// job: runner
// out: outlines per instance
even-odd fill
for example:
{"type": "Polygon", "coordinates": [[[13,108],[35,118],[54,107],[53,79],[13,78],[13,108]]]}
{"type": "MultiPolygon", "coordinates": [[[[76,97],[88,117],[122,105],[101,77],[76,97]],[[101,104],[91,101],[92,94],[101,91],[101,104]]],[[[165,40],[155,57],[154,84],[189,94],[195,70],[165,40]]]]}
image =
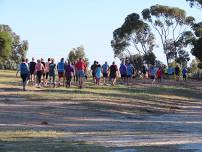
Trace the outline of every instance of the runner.
{"type": "Polygon", "coordinates": [[[35,69],[36,63],[34,57],[33,57],[31,62],[29,63],[30,77],[31,84],[34,85],[35,79],[35,69]]]}
{"type": "Polygon", "coordinates": [[[79,58],[79,60],[76,64],[76,68],[78,71],[77,72],[79,81],[79,85],[78,85],[80,89],[83,88],[83,79],[85,76],[86,65],[82,58],[79,58]]]}
{"type": "Polygon", "coordinates": [[[121,78],[124,85],[126,83],[127,75],[127,66],[125,64],[124,59],[121,64],[119,69],[121,76],[121,78]]]}
{"type": "Polygon", "coordinates": [[[131,81],[133,73],[134,73],[134,68],[130,62],[129,64],[129,60],[126,66],[127,68],[127,84],[128,86],[130,81],[131,81]]]}
{"type": "Polygon", "coordinates": [[[72,64],[72,67],[74,71],[73,74],[74,85],[76,85],[76,73],[75,60],[72,64]]]}
{"type": "Polygon", "coordinates": [[[41,58],[41,63],[42,63],[44,68],[42,72],[42,73],[43,87],[45,84],[46,79],[45,76],[46,78],[45,67],[45,63],[43,58],[41,58]]]}
{"type": "Polygon", "coordinates": [[[56,64],[54,63],[54,59],[51,59],[51,63],[49,65],[49,86],[53,85],[54,88],[55,86],[55,78],[56,64]]]}
{"type": "Polygon", "coordinates": [[[156,73],[157,74],[157,78],[158,82],[161,82],[163,74],[162,68],[160,67],[159,67],[156,73]]]}
{"type": "Polygon", "coordinates": [[[97,61],[93,61],[95,62],[91,65],[92,77],[93,77],[93,81],[96,85],[96,77],[95,77],[97,65],[97,61]]]}
{"type": "Polygon", "coordinates": [[[143,65],[142,68],[143,80],[145,80],[146,79],[147,69],[145,65],[143,65]]]}
{"type": "Polygon", "coordinates": [[[180,75],[180,69],[178,65],[176,65],[175,70],[176,81],[179,81],[180,75]]]}
{"type": "Polygon", "coordinates": [[[116,64],[114,63],[116,62],[113,62],[109,69],[110,69],[110,73],[111,85],[113,85],[114,86],[116,82],[117,73],[118,69],[116,64]]]}
{"type": "Polygon", "coordinates": [[[187,79],[187,72],[188,72],[186,67],[184,67],[182,71],[183,76],[183,80],[186,81],[187,79]]]}
{"type": "Polygon", "coordinates": [[[29,73],[29,68],[25,60],[26,59],[22,59],[22,63],[20,65],[20,72],[23,83],[22,82],[23,87],[23,91],[26,91],[26,86],[30,72],[29,73]]]}
{"type": "Polygon", "coordinates": [[[95,77],[96,75],[96,85],[98,85],[99,87],[100,83],[101,73],[102,69],[100,64],[98,64],[96,70],[95,77]]]}
{"type": "Polygon", "coordinates": [[[106,63],[102,65],[102,69],[103,79],[103,84],[106,85],[107,85],[107,80],[108,76],[109,66],[107,62],[104,62],[106,63]]]}
{"type": "Polygon", "coordinates": [[[49,66],[51,62],[51,59],[49,57],[48,60],[45,64],[45,70],[44,68],[45,76],[45,86],[46,86],[48,82],[49,70],[49,66]]]}
{"type": "Polygon", "coordinates": [[[60,86],[61,84],[61,77],[63,80],[62,81],[62,86],[64,86],[64,80],[65,82],[64,75],[64,67],[65,63],[64,62],[64,58],[61,58],[60,62],[57,64],[58,78],[59,78],[58,82],[58,86],[60,86]]]}
{"type": "Polygon", "coordinates": [[[150,77],[152,80],[152,85],[153,85],[156,79],[156,72],[157,72],[154,66],[153,65],[150,69],[150,77]]]}
{"type": "Polygon", "coordinates": [[[74,70],[71,64],[70,60],[67,61],[69,62],[65,65],[65,69],[66,83],[66,88],[71,86],[71,82],[73,74],[74,74],[74,70]]]}
{"type": "Polygon", "coordinates": [[[41,85],[41,79],[44,69],[44,65],[42,64],[40,59],[38,59],[36,64],[35,67],[35,71],[37,78],[37,86],[40,87],[41,85]]]}

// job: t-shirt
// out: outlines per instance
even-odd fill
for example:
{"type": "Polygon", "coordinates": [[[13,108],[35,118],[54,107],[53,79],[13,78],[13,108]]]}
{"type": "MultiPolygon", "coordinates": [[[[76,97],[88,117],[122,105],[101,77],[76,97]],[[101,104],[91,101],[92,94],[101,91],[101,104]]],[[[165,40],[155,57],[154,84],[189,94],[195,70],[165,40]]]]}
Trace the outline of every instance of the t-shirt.
{"type": "Polygon", "coordinates": [[[24,62],[20,64],[20,73],[23,74],[29,74],[29,69],[28,65],[24,62]]]}
{"type": "Polygon", "coordinates": [[[168,67],[168,70],[167,71],[169,75],[172,75],[174,72],[174,68],[172,67],[168,67]]]}
{"type": "Polygon", "coordinates": [[[64,64],[65,66],[64,62],[59,62],[57,66],[58,73],[59,72],[64,72],[64,64]]]}
{"type": "Polygon", "coordinates": [[[163,73],[161,69],[158,69],[157,72],[157,76],[160,77],[164,74],[163,73]]]}
{"type": "Polygon", "coordinates": [[[103,64],[102,67],[102,71],[103,73],[107,73],[109,68],[109,65],[107,64],[103,64]]]}
{"type": "Polygon", "coordinates": [[[51,63],[49,65],[49,73],[51,74],[55,74],[55,70],[56,64],[52,63],[51,63]]]}
{"type": "Polygon", "coordinates": [[[127,64],[127,75],[130,76],[133,74],[133,67],[130,63],[128,66],[127,64]]]}
{"type": "Polygon", "coordinates": [[[94,63],[91,67],[92,73],[95,73],[96,71],[97,65],[95,64],[94,63]]]}
{"type": "Polygon", "coordinates": [[[97,67],[96,70],[96,78],[100,78],[101,76],[101,67],[97,67]]]}
{"type": "Polygon", "coordinates": [[[187,69],[185,68],[183,68],[182,73],[183,75],[187,75],[187,69]]]}
{"type": "Polygon", "coordinates": [[[74,74],[74,70],[72,66],[73,65],[68,64],[65,66],[65,75],[68,76],[72,76],[73,72],[74,74]]]}
{"type": "Polygon", "coordinates": [[[155,76],[156,74],[156,69],[155,68],[151,68],[150,70],[151,76],[155,76]]]}
{"type": "Polygon", "coordinates": [[[110,68],[110,75],[115,75],[118,70],[116,65],[111,65],[110,68]]]}
{"type": "Polygon", "coordinates": [[[177,67],[175,69],[175,74],[178,75],[179,75],[180,69],[181,68],[177,67]]]}
{"type": "Polygon", "coordinates": [[[44,69],[44,67],[42,63],[37,63],[35,66],[35,71],[43,71],[44,69]]]}
{"type": "Polygon", "coordinates": [[[29,65],[29,70],[31,71],[35,71],[35,68],[36,62],[30,62],[29,65]]]}
{"type": "Polygon", "coordinates": [[[119,69],[121,74],[122,75],[126,75],[127,73],[127,66],[125,64],[121,64],[119,69]]]}
{"type": "Polygon", "coordinates": [[[79,70],[85,70],[86,68],[86,64],[82,61],[78,61],[75,66],[76,66],[76,69],[79,70]]]}

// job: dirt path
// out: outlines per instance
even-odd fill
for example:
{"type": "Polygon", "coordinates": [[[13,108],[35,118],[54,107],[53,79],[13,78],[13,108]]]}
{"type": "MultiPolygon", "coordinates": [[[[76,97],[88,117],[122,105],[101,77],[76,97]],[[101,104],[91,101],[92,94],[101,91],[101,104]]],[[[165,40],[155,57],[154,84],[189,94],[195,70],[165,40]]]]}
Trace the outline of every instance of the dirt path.
{"type": "Polygon", "coordinates": [[[43,101],[27,101],[22,99],[18,101],[16,100],[7,98],[0,101],[0,130],[52,130],[70,132],[69,136],[64,139],[68,141],[83,142],[90,144],[94,144],[109,147],[114,147],[116,152],[149,151],[152,149],[156,151],[160,149],[160,151],[189,151],[202,152],[202,107],[199,102],[199,106],[194,105],[193,107],[189,108],[185,105],[181,107],[184,108],[183,112],[168,114],[153,113],[149,114],[139,114],[123,113],[120,111],[113,111],[113,109],[105,109],[98,103],[96,107],[89,102],[51,101],[53,102],[43,101]],[[49,123],[46,125],[40,124],[44,121],[49,123]]]}

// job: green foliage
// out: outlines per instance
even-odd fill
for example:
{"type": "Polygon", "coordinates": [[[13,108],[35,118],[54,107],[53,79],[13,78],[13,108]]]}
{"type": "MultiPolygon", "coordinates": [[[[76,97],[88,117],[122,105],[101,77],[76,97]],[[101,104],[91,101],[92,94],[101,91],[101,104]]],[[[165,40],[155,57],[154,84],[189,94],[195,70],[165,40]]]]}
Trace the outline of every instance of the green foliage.
{"type": "MultiPolygon", "coordinates": [[[[147,53],[152,53],[153,49],[155,45],[155,39],[153,34],[150,29],[149,25],[142,20],[140,18],[139,14],[133,13],[128,15],[125,19],[125,21],[121,27],[113,31],[113,40],[111,41],[111,45],[113,49],[115,57],[117,57],[121,59],[127,57],[131,58],[132,62],[136,67],[136,61],[138,60],[138,62],[141,61],[143,62],[144,58],[143,56],[149,54],[147,53]],[[137,55],[134,54],[139,54],[137,55]]],[[[148,55],[145,60],[150,60],[148,55]]]]}
{"type": "Polygon", "coordinates": [[[12,39],[10,35],[8,34],[10,33],[4,32],[0,32],[0,58],[3,58],[4,59],[8,57],[9,55],[10,57],[12,46],[12,39]]]}
{"type": "Polygon", "coordinates": [[[154,53],[150,51],[146,53],[145,53],[143,57],[144,60],[146,64],[154,65],[156,60],[156,57],[154,53]]]}
{"type": "MultiPolygon", "coordinates": [[[[194,48],[192,48],[191,52],[196,58],[200,60],[201,63],[202,61],[202,38],[201,36],[198,40],[194,41],[193,45],[194,43],[194,48]]],[[[200,65],[199,67],[201,67],[200,65]]]]}
{"type": "Polygon", "coordinates": [[[142,12],[143,19],[149,23],[157,32],[160,37],[163,49],[167,59],[167,64],[174,59],[175,60],[177,60],[178,55],[179,56],[183,57],[177,53],[187,47],[187,45],[191,44],[193,39],[194,39],[194,35],[191,30],[191,28],[194,24],[195,19],[191,16],[186,16],[186,12],[182,9],[176,7],[172,7],[161,5],[154,5],[149,8],[144,9],[142,12]]]}
{"type": "Polygon", "coordinates": [[[202,0],[185,0],[189,2],[190,2],[190,6],[192,7],[195,6],[201,8],[202,8],[202,0]]]}
{"type": "MultiPolygon", "coordinates": [[[[28,49],[28,41],[25,40],[23,41],[20,40],[20,36],[18,35],[14,32],[12,30],[8,25],[2,25],[4,24],[0,25],[0,31],[4,32],[2,33],[8,33],[6,34],[10,36],[10,40],[8,37],[6,41],[7,45],[7,49],[5,48],[1,50],[1,54],[3,52],[6,52],[6,54],[4,53],[5,57],[0,60],[0,69],[15,69],[17,68],[17,64],[21,62],[21,58],[25,58],[26,57],[26,53],[28,49]]],[[[2,57],[2,54],[1,55],[2,57]]]]}
{"type": "Polygon", "coordinates": [[[79,46],[79,47],[74,48],[71,50],[70,51],[68,55],[68,58],[66,58],[72,62],[72,63],[75,62],[80,58],[84,59],[84,60],[87,64],[88,66],[89,62],[88,58],[87,58],[84,50],[85,50],[83,46],[79,46]]]}

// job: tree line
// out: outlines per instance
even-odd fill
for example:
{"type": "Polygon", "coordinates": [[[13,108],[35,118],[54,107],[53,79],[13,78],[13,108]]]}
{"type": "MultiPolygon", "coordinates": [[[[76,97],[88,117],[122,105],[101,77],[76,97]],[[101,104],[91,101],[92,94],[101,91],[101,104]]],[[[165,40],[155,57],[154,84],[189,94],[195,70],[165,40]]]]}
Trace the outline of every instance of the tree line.
{"type": "Polygon", "coordinates": [[[1,24],[0,27],[0,69],[16,69],[18,64],[21,62],[22,58],[26,57],[26,55],[28,48],[28,41],[26,40],[21,40],[19,35],[18,35],[14,32],[12,30],[9,25],[7,25],[1,24]]]}
{"type": "MultiPolygon", "coordinates": [[[[135,67],[144,63],[153,65],[159,62],[154,55],[154,51],[156,47],[160,47],[165,55],[166,56],[167,66],[174,61],[182,66],[186,66],[188,61],[190,60],[189,54],[187,50],[188,46],[192,47],[191,53],[200,61],[198,67],[202,69],[202,52],[201,47],[202,41],[201,37],[202,33],[202,22],[196,23],[194,16],[187,16],[185,10],[175,7],[171,7],[157,4],[143,10],[142,10],[141,14],[135,13],[129,14],[125,19],[124,23],[118,28],[114,30],[113,35],[113,40],[111,41],[111,45],[113,49],[115,57],[117,57],[121,59],[125,58],[129,58],[135,67]],[[157,37],[160,41],[160,46],[156,45],[156,41],[157,37]]],[[[201,1],[189,0],[191,6],[197,5],[197,6],[201,5],[201,1]]]]}

